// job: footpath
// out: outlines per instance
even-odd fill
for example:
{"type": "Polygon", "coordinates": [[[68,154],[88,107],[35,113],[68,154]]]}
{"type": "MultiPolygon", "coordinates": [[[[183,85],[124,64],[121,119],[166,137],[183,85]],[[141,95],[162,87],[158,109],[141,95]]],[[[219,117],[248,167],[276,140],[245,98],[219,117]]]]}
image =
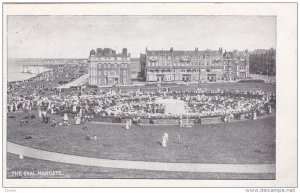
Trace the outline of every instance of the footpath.
{"type": "Polygon", "coordinates": [[[103,159],[79,156],[46,151],[19,145],[11,142],[7,142],[7,152],[18,155],[23,154],[25,161],[27,156],[28,157],[44,160],[57,162],[70,164],[74,164],[88,166],[106,167],[110,168],[129,169],[147,170],[158,171],[166,171],[189,172],[200,172],[223,173],[275,173],[276,169],[275,164],[216,164],[194,163],[177,163],[157,162],[137,161],[117,160],[103,159]]]}

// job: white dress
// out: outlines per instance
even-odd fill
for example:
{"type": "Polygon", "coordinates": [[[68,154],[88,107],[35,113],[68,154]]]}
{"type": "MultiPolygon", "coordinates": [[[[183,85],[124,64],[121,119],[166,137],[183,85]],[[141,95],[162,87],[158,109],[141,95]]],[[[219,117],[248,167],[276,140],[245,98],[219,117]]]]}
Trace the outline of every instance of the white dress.
{"type": "Polygon", "coordinates": [[[129,129],[129,121],[126,121],[126,125],[125,126],[128,131],[129,129]]]}
{"type": "Polygon", "coordinates": [[[80,117],[77,117],[76,120],[75,124],[78,125],[82,122],[81,121],[80,117]]]}
{"type": "Polygon", "coordinates": [[[162,138],[162,146],[165,147],[166,147],[166,144],[168,139],[168,135],[164,135],[162,138]]]}
{"type": "Polygon", "coordinates": [[[76,112],[76,107],[78,106],[74,105],[73,106],[73,112],[76,112]]]}

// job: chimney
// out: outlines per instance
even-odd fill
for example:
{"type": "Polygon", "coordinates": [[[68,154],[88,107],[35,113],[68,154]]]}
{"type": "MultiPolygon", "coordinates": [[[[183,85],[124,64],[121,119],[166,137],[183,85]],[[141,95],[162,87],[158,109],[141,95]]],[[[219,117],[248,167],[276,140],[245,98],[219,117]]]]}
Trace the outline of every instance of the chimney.
{"type": "Polygon", "coordinates": [[[103,52],[102,48],[97,48],[96,51],[96,55],[98,56],[102,55],[102,50],[103,52]]]}
{"type": "Polygon", "coordinates": [[[123,48],[122,50],[122,54],[127,55],[127,48],[123,48]]]}

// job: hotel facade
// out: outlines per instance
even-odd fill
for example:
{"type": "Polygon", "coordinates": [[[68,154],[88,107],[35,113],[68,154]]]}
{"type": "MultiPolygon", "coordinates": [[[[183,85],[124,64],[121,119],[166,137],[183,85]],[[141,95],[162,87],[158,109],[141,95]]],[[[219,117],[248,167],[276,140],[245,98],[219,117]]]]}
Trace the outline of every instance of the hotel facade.
{"type": "Polygon", "coordinates": [[[122,53],[116,53],[116,51],[109,48],[97,48],[96,51],[91,49],[89,59],[89,85],[97,86],[112,85],[126,85],[131,84],[131,79],[130,74],[131,76],[130,68],[131,58],[129,53],[127,53],[127,48],[123,48],[122,53]]]}
{"type": "Polygon", "coordinates": [[[162,50],[148,50],[146,47],[146,52],[140,56],[141,72],[144,80],[148,82],[178,82],[182,81],[187,82],[213,82],[221,80],[229,80],[244,79],[248,77],[249,67],[249,58],[248,51],[240,52],[236,51],[223,53],[222,47],[215,51],[210,50],[200,51],[196,48],[192,51],[179,51],[172,48],[166,51],[162,50]]]}

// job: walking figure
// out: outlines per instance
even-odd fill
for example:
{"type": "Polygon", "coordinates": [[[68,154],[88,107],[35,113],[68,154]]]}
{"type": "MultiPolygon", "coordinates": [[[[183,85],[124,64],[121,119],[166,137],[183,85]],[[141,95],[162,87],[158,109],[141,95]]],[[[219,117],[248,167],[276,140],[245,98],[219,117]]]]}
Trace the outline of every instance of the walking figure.
{"type": "Polygon", "coordinates": [[[165,132],[162,138],[162,146],[165,147],[166,147],[166,144],[168,140],[168,134],[166,133],[165,132]]]}

